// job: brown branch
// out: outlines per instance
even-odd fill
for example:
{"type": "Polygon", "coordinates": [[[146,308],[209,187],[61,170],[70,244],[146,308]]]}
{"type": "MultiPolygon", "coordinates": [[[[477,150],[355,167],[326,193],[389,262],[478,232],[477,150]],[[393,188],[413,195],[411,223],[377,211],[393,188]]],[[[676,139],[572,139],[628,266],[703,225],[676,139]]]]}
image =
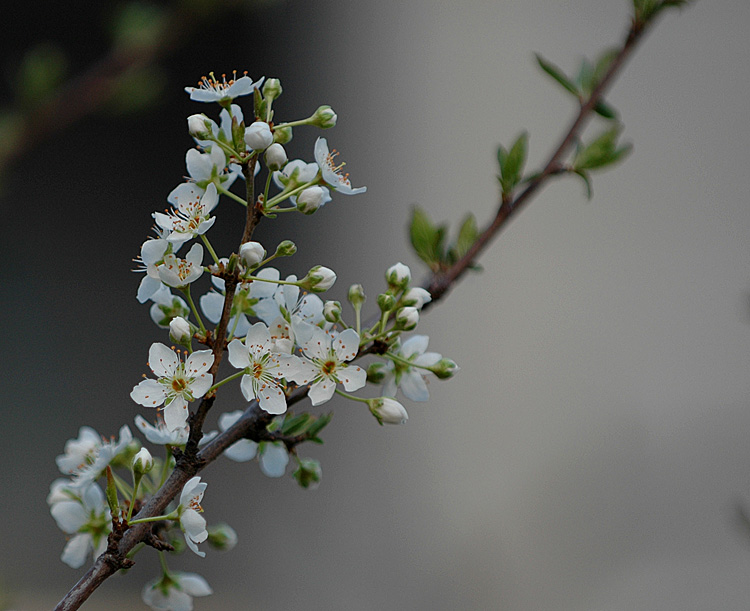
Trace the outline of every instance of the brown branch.
{"type": "MultiPolygon", "coordinates": [[[[511,202],[501,203],[495,218],[482,233],[466,255],[447,270],[434,274],[427,286],[433,298],[431,305],[441,300],[511,218],[520,211],[552,176],[559,172],[562,160],[591,116],[594,109],[641,37],[647,24],[642,22],[634,22],[623,46],[607,72],[586,102],[582,104],[580,111],[539,175],[511,202]]],[[[216,459],[233,443],[245,438],[257,441],[268,439],[267,426],[274,417],[259,408],[257,401],[253,401],[238,420],[199,451],[192,460],[179,460],[175,469],[160,490],[151,497],[134,519],[140,519],[159,515],[180,492],[187,481],[216,459]]],[[[89,570],[58,604],[54,611],[75,610],[110,576],[123,566],[129,552],[139,543],[151,539],[151,523],[141,523],[132,526],[124,532],[114,553],[109,550],[100,556],[89,570]]],[[[226,329],[231,298],[227,297],[221,321],[217,327],[216,343],[213,348],[215,356],[220,357],[224,348],[223,333],[226,329]]],[[[248,202],[248,216],[242,243],[248,241],[260,217],[251,198],[248,202]]],[[[292,392],[287,401],[292,406],[306,396],[308,387],[301,387],[292,392]]],[[[210,405],[203,409],[204,401],[199,408],[204,417],[210,405]]],[[[246,169],[249,182],[253,174],[251,166],[246,169]]],[[[370,347],[364,347],[360,354],[368,353],[370,347]]],[[[227,296],[231,294],[227,282],[227,296]]]]}

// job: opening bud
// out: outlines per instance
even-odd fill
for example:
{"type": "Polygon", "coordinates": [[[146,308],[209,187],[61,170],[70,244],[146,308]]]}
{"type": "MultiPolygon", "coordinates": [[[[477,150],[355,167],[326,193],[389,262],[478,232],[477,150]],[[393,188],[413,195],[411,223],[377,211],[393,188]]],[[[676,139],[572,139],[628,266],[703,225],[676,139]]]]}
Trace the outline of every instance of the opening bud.
{"type": "Polygon", "coordinates": [[[250,241],[241,245],[239,253],[239,256],[247,268],[252,268],[256,266],[265,259],[266,252],[262,245],[258,242],[250,241]]]}
{"type": "Polygon", "coordinates": [[[323,292],[331,288],[335,282],[336,278],[336,274],[329,268],[322,266],[314,266],[308,273],[298,284],[301,288],[315,292],[323,292]]]}
{"type": "Polygon", "coordinates": [[[298,468],[294,471],[293,476],[301,487],[307,489],[315,489],[320,482],[322,477],[322,470],[320,464],[317,460],[308,458],[303,458],[299,459],[298,468]]]}
{"type": "Polygon", "coordinates": [[[324,105],[318,108],[309,120],[309,124],[322,128],[331,128],[335,126],[337,121],[337,116],[330,106],[324,105]]]}
{"type": "Polygon", "coordinates": [[[180,316],[176,316],[169,322],[169,334],[171,339],[176,343],[182,345],[188,345],[193,336],[193,330],[189,322],[184,318],[180,316]]]}
{"type": "Polygon", "coordinates": [[[322,188],[318,186],[314,186],[304,190],[297,198],[297,210],[305,214],[313,214],[322,205],[324,197],[324,192],[322,188]]]}
{"type": "Polygon", "coordinates": [[[244,140],[248,147],[255,151],[262,151],[268,148],[273,143],[274,139],[270,127],[267,123],[260,121],[256,121],[246,128],[244,135],[244,140]]]}
{"type": "Polygon", "coordinates": [[[396,314],[396,326],[400,329],[408,331],[414,329],[417,325],[419,321],[419,312],[417,308],[409,306],[400,309],[396,314]]]}
{"type": "Polygon", "coordinates": [[[420,287],[412,287],[402,297],[402,301],[403,305],[416,307],[417,309],[421,309],[424,305],[432,300],[431,294],[426,290],[420,287]]]}
{"type": "Polygon", "coordinates": [[[238,541],[238,537],[234,529],[230,526],[224,523],[223,523],[208,527],[208,544],[221,551],[228,551],[234,548],[238,541]]]}
{"type": "Polygon", "coordinates": [[[335,323],[341,321],[341,316],[342,310],[341,303],[337,301],[326,301],[324,305],[323,313],[324,317],[328,322],[335,323]]]}
{"type": "Polygon", "coordinates": [[[389,287],[397,289],[405,289],[408,285],[411,279],[411,275],[409,267],[400,262],[387,269],[386,273],[386,280],[389,286],[389,287]]]}
{"type": "Polygon", "coordinates": [[[284,256],[289,256],[294,255],[297,251],[297,247],[292,241],[288,240],[284,240],[278,245],[276,250],[275,255],[279,257],[284,256]]]}
{"type": "Polygon", "coordinates": [[[386,397],[375,398],[367,401],[370,410],[381,425],[385,423],[390,424],[404,424],[408,419],[408,415],[404,407],[399,402],[392,398],[386,397]]]}
{"type": "Polygon", "coordinates": [[[452,360],[447,358],[443,358],[437,363],[428,369],[440,379],[447,379],[452,378],[459,369],[458,365],[452,360]]]}
{"type": "Polygon", "coordinates": [[[382,312],[386,312],[390,311],[396,306],[396,302],[395,298],[391,295],[386,293],[378,294],[377,301],[378,306],[382,312]]]}
{"type": "Polygon", "coordinates": [[[195,114],[188,117],[188,129],[191,136],[200,139],[207,139],[211,134],[211,127],[206,116],[202,114],[195,114]]]}
{"type": "Polygon", "coordinates": [[[152,455],[144,446],[134,456],[132,465],[133,471],[136,475],[144,475],[151,471],[154,465],[154,461],[152,455]]]}
{"type": "Polygon", "coordinates": [[[355,309],[360,307],[365,302],[366,298],[363,288],[361,284],[354,284],[349,287],[348,293],[348,299],[355,309]]]}
{"type": "Polygon", "coordinates": [[[267,149],[264,156],[267,167],[273,171],[280,170],[287,163],[288,159],[286,152],[282,145],[278,143],[273,143],[267,149]]]}

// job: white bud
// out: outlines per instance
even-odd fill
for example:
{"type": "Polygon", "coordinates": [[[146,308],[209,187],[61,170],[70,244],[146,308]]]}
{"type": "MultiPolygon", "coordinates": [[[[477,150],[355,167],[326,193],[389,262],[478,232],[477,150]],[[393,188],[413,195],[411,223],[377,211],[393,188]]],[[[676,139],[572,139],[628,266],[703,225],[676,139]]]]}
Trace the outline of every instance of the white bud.
{"type": "Polygon", "coordinates": [[[207,127],[206,122],[206,117],[201,114],[195,114],[188,117],[188,129],[191,136],[198,138],[207,136],[210,132],[210,128],[207,127]]]}
{"type": "Polygon", "coordinates": [[[329,268],[318,265],[310,269],[307,275],[299,283],[300,288],[317,292],[322,292],[327,290],[332,287],[336,279],[336,274],[329,268]]]}
{"type": "Polygon", "coordinates": [[[386,279],[389,285],[396,288],[405,288],[408,284],[411,278],[411,275],[409,267],[400,262],[388,268],[386,275],[386,279]]]}
{"type": "Polygon", "coordinates": [[[310,124],[323,128],[330,128],[335,126],[337,121],[337,115],[329,105],[325,105],[319,107],[310,119],[310,124]]]}
{"type": "Polygon", "coordinates": [[[256,151],[261,151],[267,149],[273,142],[273,135],[268,124],[261,121],[256,121],[246,128],[244,136],[244,140],[248,147],[256,151]]]}
{"type": "Polygon", "coordinates": [[[416,307],[407,306],[407,307],[400,308],[396,314],[396,323],[399,328],[405,330],[409,330],[413,329],[417,326],[419,319],[419,312],[416,307]]]}
{"type": "Polygon", "coordinates": [[[404,424],[408,419],[408,415],[403,405],[394,399],[387,397],[380,397],[380,398],[368,400],[368,404],[372,413],[381,424],[385,423],[392,424],[404,424]]]}
{"type": "Polygon", "coordinates": [[[132,465],[134,473],[141,475],[148,473],[153,467],[154,463],[153,458],[149,451],[144,446],[134,456],[132,465]]]}
{"type": "Polygon", "coordinates": [[[232,549],[236,546],[238,539],[236,532],[233,528],[226,524],[220,524],[208,528],[208,543],[217,549],[224,551],[228,551],[232,549]]]}
{"type": "Polygon", "coordinates": [[[267,253],[260,243],[252,241],[241,244],[239,255],[245,265],[250,268],[263,261],[267,253]]]}
{"type": "Polygon", "coordinates": [[[284,148],[280,143],[272,143],[267,149],[265,153],[265,161],[268,168],[274,171],[280,170],[287,162],[288,158],[284,148]]]}
{"type": "Polygon", "coordinates": [[[176,316],[169,322],[169,333],[173,341],[179,344],[183,344],[192,338],[192,330],[189,322],[182,317],[176,316]]]}
{"type": "Polygon", "coordinates": [[[326,301],[324,305],[323,314],[326,321],[334,323],[341,321],[341,316],[342,310],[340,302],[336,301],[326,301]]]}
{"type": "Polygon", "coordinates": [[[323,202],[324,192],[322,188],[318,186],[315,186],[304,189],[297,199],[297,209],[304,214],[312,214],[320,207],[323,202]]]}
{"type": "Polygon", "coordinates": [[[420,310],[424,305],[432,300],[431,294],[426,290],[420,287],[413,287],[404,294],[402,298],[402,303],[407,306],[413,306],[420,310]]]}

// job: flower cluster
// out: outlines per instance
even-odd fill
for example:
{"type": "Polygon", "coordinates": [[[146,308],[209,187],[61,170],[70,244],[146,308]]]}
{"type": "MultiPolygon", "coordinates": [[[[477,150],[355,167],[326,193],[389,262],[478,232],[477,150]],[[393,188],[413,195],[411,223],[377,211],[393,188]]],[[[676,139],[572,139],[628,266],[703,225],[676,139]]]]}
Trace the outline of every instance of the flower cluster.
{"type": "MultiPolygon", "coordinates": [[[[315,265],[304,274],[283,276],[272,261],[296,254],[294,242],[285,239],[272,250],[252,237],[258,221],[296,212],[311,216],[338,195],[364,194],[367,187],[354,187],[337,150],[330,150],[326,138],[318,137],[311,152],[312,161],[289,159],[286,149],[297,127],[332,128],[339,117],[329,106],[321,106],[306,119],[275,122],[273,104],[283,91],[278,79],[252,79],[248,75],[217,78],[212,74],[186,90],[193,101],[219,104],[218,121],[203,113],[189,116],[186,124],[195,144],[186,154],[187,180],[168,193],[166,210],[152,212],[155,236],[143,242],[137,262],[144,276],[135,295],[140,303],[151,302],[150,316],[176,346],[154,341],[148,352],[148,366],[153,374],[136,384],[129,395],[136,404],[156,411],[153,423],[138,413],[134,423],[149,443],[164,447],[164,458],[156,458],[123,426],[118,441],[102,439],[94,430],[83,426],[77,439],[69,441],[57,464],[70,479],[54,482],[48,501],[55,521],[70,538],[62,557],[71,566],[81,566],[90,552],[101,552],[114,523],[120,529],[144,522],[157,522],[163,549],[188,549],[203,558],[205,542],[221,549],[231,548],[238,538],[229,526],[209,527],[201,505],[208,485],[186,470],[182,492],[163,515],[143,515],[142,506],[178,467],[175,457],[193,456],[223,442],[224,455],[237,462],[256,460],[266,477],[282,477],[291,463],[295,480],[306,489],[319,484],[322,470],[316,460],[299,456],[297,447],[306,441],[321,442],[319,435],[330,420],[331,414],[293,413],[289,407],[307,396],[313,408],[328,402],[336,395],[365,405],[379,423],[400,424],[408,419],[405,407],[395,398],[399,390],[408,400],[426,401],[428,377],[450,378],[456,370],[455,363],[427,350],[425,335],[406,336],[418,325],[421,308],[432,299],[426,290],[411,285],[411,271],[400,262],[386,270],[386,290],[375,299],[378,310],[370,323],[363,321],[364,288],[354,284],[347,293],[353,319],[347,321],[341,303],[319,297],[334,286],[338,275],[325,265],[315,265]],[[222,206],[238,204],[246,209],[246,226],[236,251],[220,258],[210,241],[222,206]],[[235,382],[249,406],[218,414],[218,431],[203,433],[203,420],[223,386],[235,382]],[[250,434],[243,428],[251,414],[261,413],[260,423],[250,434]],[[219,379],[223,357],[235,371],[219,379]],[[133,485],[115,472],[119,467],[129,470],[133,485]],[[243,110],[235,100],[245,95],[252,106],[243,110]],[[383,388],[367,394],[368,385],[383,388]],[[256,177],[265,186],[256,192],[256,177]]],[[[201,576],[170,571],[162,551],[162,575],[143,589],[143,600],[154,609],[191,609],[193,597],[212,593],[201,576]]]]}

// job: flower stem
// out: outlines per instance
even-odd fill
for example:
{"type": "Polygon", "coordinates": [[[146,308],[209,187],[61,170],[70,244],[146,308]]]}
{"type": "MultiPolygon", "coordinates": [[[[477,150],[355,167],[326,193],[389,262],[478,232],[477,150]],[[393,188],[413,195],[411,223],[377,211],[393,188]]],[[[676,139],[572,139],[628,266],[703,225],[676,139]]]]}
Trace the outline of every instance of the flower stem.
{"type": "Polygon", "coordinates": [[[208,250],[215,264],[219,266],[219,259],[217,255],[210,242],[205,234],[200,234],[200,238],[208,250]]]}
{"type": "Polygon", "coordinates": [[[215,390],[219,387],[230,381],[235,379],[246,374],[245,370],[242,370],[216,383],[209,388],[206,394],[208,394],[215,390]]]}
{"type": "Polygon", "coordinates": [[[368,399],[366,399],[352,395],[343,391],[342,391],[337,388],[335,391],[338,395],[357,402],[368,403],[368,399]]]}
{"type": "Polygon", "coordinates": [[[217,191],[222,194],[234,200],[247,208],[248,202],[243,199],[237,195],[230,191],[222,187],[217,187],[217,191]]]}
{"type": "Polygon", "coordinates": [[[185,287],[181,289],[187,300],[192,312],[196,319],[199,325],[200,330],[204,334],[207,332],[196,306],[191,296],[190,289],[190,285],[186,285],[185,287]]]}

